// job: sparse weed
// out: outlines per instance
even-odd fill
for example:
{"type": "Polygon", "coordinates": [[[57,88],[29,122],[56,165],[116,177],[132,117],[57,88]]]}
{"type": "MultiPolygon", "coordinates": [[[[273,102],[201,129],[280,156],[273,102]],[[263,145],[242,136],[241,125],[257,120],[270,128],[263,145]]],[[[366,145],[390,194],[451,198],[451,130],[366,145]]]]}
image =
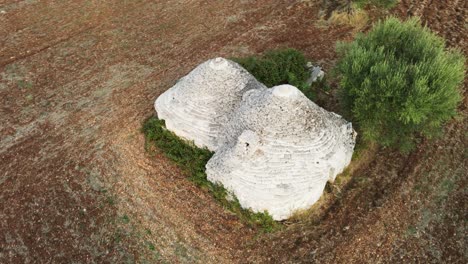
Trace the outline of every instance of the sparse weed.
{"type": "Polygon", "coordinates": [[[110,196],[109,196],[107,197],[106,198],[106,203],[108,203],[110,205],[115,205],[115,201],[114,197],[110,196]]]}
{"type": "Polygon", "coordinates": [[[355,0],[351,1],[358,7],[360,8],[364,8],[367,6],[374,6],[378,8],[389,9],[395,7],[398,3],[400,1],[396,0],[355,0]]]}
{"type": "Polygon", "coordinates": [[[156,251],[154,250],[156,249],[153,243],[149,242],[148,243],[148,249],[152,251],[156,251]]]}
{"type": "Polygon", "coordinates": [[[130,217],[129,219],[128,215],[123,215],[121,219],[124,224],[128,224],[130,221],[130,217]]]}
{"type": "Polygon", "coordinates": [[[24,80],[18,80],[17,83],[18,87],[22,89],[28,89],[32,88],[33,85],[32,82],[24,80]]]}
{"type": "Polygon", "coordinates": [[[124,236],[124,234],[121,229],[117,229],[117,230],[114,234],[113,239],[115,243],[120,243],[122,240],[124,236]]]}
{"type": "Polygon", "coordinates": [[[406,235],[409,236],[415,236],[417,234],[417,230],[416,227],[412,226],[410,226],[407,228],[406,235]]]}

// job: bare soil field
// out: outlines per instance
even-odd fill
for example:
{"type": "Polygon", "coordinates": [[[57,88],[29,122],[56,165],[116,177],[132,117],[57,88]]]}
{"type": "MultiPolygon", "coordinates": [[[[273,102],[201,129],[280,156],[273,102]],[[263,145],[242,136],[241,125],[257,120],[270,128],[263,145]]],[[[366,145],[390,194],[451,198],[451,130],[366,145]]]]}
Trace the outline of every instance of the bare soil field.
{"type": "MultiPolygon", "coordinates": [[[[352,28],[324,25],[320,19],[327,1],[228,0],[224,1],[184,0],[108,0],[104,1],[0,0],[0,263],[296,263],[300,262],[341,263],[468,263],[467,229],[468,209],[467,199],[468,139],[466,79],[459,118],[447,125],[445,136],[435,141],[425,141],[407,157],[385,149],[373,149],[367,152],[346,186],[339,190],[331,185],[330,199],[319,213],[286,223],[284,229],[270,234],[263,234],[239,221],[236,216],[224,209],[205,191],[198,188],[174,165],[161,155],[151,156],[144,151],[144,138],[140,130],[143,120],[152,115],[154,99],[198,64],[212,57],[249,55],[280,47],[291,47],[301,50],[311,59],[329,69],[335,64],[335,42],[353,39],[352,28]]],[[[468,56],[468,2],[461,0],[436,1],[420,0],[402,0],[399,6],[389,12],[402,17],[417,15],[432,29],[445,38],[449,46],[460,48],[468,56]]],[[[371,13],[376,18],[387,14],[371,13]]],[[[335,103],[328,103],[332,111],[335,103]]]]}

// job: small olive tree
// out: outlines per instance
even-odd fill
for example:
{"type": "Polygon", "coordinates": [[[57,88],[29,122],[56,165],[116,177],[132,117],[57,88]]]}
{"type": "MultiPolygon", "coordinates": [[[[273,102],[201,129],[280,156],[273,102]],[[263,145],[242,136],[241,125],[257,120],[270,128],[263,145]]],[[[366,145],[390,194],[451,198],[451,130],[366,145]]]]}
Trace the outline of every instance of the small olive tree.
{"type": "Polygon", "coordinates": [[[352,114],[359,126],[364,138],[377,142],[384,146],[396,147],[403,151],[410,151],[421,134],[428,137],[432,137],[440,133],[443,123],[455,116],[457,106],[461,99],[460,92],[458,88],[464,78],[464,59],[460,52],[446,49],[444,40],[433,33],[427,28],[420,25],[420,21],[416,17],[403,22],[395,18],[391,18],[378,22],[368,34],[359,34],[352,43],[340,43],[337,48],[340,59],[336,68],[341,76],[340,86],[343,104],[352,114]]]}

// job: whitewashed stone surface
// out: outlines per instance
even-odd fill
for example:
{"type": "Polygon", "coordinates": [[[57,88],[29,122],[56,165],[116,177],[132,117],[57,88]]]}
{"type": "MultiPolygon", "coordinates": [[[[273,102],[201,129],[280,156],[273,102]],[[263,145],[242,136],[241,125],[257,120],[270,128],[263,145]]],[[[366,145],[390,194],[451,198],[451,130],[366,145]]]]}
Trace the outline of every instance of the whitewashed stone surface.
{"type": "Polygon", "coordinates": [[[307,209],[319,199],[327,181],[333,181],[337,174],[341,173],[351,160],[354,147],[356,134],[351,125],[340,116],[322,109],[303,95],[295,86],[281,85],[270,89],[262,88],[247,91],[244,95],[242,101],[232,114],[219,139],[218,146],[220,146],[206,166],[208,179],[213,182],[222,184],[238,198],[241,205],[256,212],[268,211],[276,221],[288,218],[298,209],[307,209]]]}
{"type": "Polygon", "coordinates": [[[200,147],[206,147],[213,151],[217,149],[217,143],[226,123],[229,117],[242,99],[242,95],[247,91],[251,89],[261,89],[266,87],[259,82],[248,72],[235,62],[222,58],[215,58],[207,61],[199,65],[187,75],[179,80],[174,86],[157,98],[154,105],[159,118],[165,120],[167,129],[173,131],[176,135],[189,140],[193,140],[196,145],[200,147]]]}

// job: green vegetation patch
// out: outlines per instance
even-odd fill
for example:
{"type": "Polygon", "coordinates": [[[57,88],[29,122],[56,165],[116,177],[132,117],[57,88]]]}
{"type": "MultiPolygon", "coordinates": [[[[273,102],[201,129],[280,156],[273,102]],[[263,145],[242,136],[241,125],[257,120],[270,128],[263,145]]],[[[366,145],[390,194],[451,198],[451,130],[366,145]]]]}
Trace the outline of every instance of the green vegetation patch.
{"type": "Polygon", "coordinates": [[[457,106],[461,99],[460,92],[458,88],[464,79],[464,58],[458,50],[445,50],[445,41],[433,33],[427,28],[420,25],[420,21],[415,18],[402,22],[396,18],[391,18],[378,22],[367,35],[361,34],[351,43],[339,43],[338,48],[339,60],[337,69],[341,76],[340,91],[344,108],[349,111],[357,122],[364,138],[377,143],[381,145],[399,149],[404,152],[410,151],[418,142],[422,135],[430,138],[441,134],[443,124],[456,115],[457,106]]]}
{"type": "Polygon", "coordinates": [[[243,58],[232,58],[230,59],[238,63],[250,73],[259,81],[266,85],[267,87],[271,87],[283,84],[289,84],[298,88],[311,100],[315,99],[315,94],[311,87],[306,82],[310,75],[310,73],[306,66],[307,61],[303,53],[294,49],[288,48],[286,49],[282,49],[270,51],[267,52],[261,56],[251,56],[243,58]]]}
{"type": "Polygon", "coordinates": [[[374,6],[380,8],[389,9],[395,7],[398,3],[400,1],[396,0],[353,0],[353,2],[356,6],[360,8],[364,8],[367,6],[374,6]]]}
{"type": "Polygon", "coordinates": [[[158,149],[168,158],[174,162],[188,175],[190,180],[203,189],[208,190],[219,203],[225,208],[233,212],[244,222],[254,227],[258,227],[264,232],[271,232],[281,227],[281,224],[273,220],[271,216],[266,212],[262,213],[255,213],[250,210],[244,209],[241,207],[239,202],[236,198],[228,199],[228,192],[223,186],[211,183],[207,178],[205,171],[205,166],[209,159],[212,157],[213,153],[207,149],[203,149],[196,147],[193,143],[181,139],[173,133],[165,128],[165,121],[152,117],[145,121],[142,130],[146,137],[145,147],[148,152],[153,153],[158,149]]]}

